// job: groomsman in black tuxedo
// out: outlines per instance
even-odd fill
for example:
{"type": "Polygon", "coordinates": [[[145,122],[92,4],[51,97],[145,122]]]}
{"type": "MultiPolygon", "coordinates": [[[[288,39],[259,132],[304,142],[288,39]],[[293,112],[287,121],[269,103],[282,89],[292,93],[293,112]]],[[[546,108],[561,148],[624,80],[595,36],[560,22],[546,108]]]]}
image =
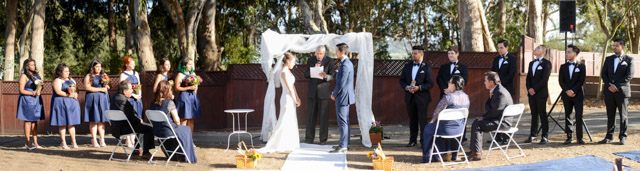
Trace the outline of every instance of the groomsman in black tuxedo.
{"type": "Polygon", "coordinates": [[[422,132],[427,122],[427,114],[428,104],[430,103],[431,99],[429,91],[433,86],[434,83],[431,69],[431,65],[423,60],[424,50],[422,46],[414,46],[412,49],[412,61],[405,65],[402,71],[399,82],[401,87],[405,93],[405,101],[410,121],[410,138],[407,147],[412,147],[416,146],[418,133],[420,134],[420,142],[423,142],[422,132]]]}
{"type": "Polygon", "coordinates": [[[570,144],[572,140],[573,126],[575,126],[577,140],[578,144],[586,144],[583,140],[583,103],[584,99],[583,86],[585,82],[586,74],[585,65],[581,63],[577,60],[577,56],[580,52],[580,49],[574,45],[568,45],[566,49],[566,63],[560,66],[559,77],[559,83],[562,89],[561,95],[565,110],[565,133],[567,134],[567,138],[564,144],[570,144]],[[572,111],[575,107],[575,121],[573,120],[572,111]]]}
{"type": "Polygon", "coordinates": [[[497,46],[499,55],[494,58],[491,70],[498,73],[500,78],[502,82],[501,85],[507,89],[512,96],[515,95],[515,92],[513,83],[514,77],[517,71],[517,58],[513,55],[508,53],[509,43],[507,40],[499,40],[497,46]]]}
{"type": "MultiPolygon", "coordinates": [[[[513,81],[517,71],[517,58],[513,55],[508,53],[509,43],[507,40],[499,40],[497,46],[499,55],[494,58],[492,65],[491,71],[498,73],[501,81],[501,85],[506,88],[512,97],[515,95],[513,81]]],[[[504,134],[498,134],[495,140],[502,143],[500,144],[506,145],[508,142],[508,137],[504,134]]],[[[490,143],[490,139],[488,143],[490,143]]]]}
{"type": "Polygon", "coordinates": [[[634,65],[633,58],[625,54],[624,53],[624,43],[623,39],[615,39],[613,45],[614,55],[609,56],[605,59],[601,74],[604,86],[603,87],[603,92],[607,115],[607,133],[605,139],[599,142],[601,144],[605,144],[612,141],[615,128],[615,119],[616,109],[620,110],[620,130],[619,137],[621,146],[622,145],[626,144],[628,117],[628,101],[631,96],[630,82],[634,74],[634,65]]]}
{"type": "Polygon", "coordinates": [[[546,144],[548,141],[548,119],[546,111],[546,103],[549,95],[548,90],[548,82],[552,66],[550,61],[544,58],[547,55],[549,55],[548,49],[544,45],[540,45],[534,50],[533,54],[536,59],[535,59],[529,63],[529,68],[526,79],[526,87],[528,91],[528,99],[532,116],[531,125],[530,136],[524,143],[530,143],[537,138],[538,120],[541,121],[542,132],[540,144],[546,144]]]}
{"type": "Polygon", "coordinates": [[[335,69],[333,59],[325,56],[326,50],[324,46],[317,47],[314,56],[307,59],[307,68],[305,72],[305,77],[309,79],[308,88],[307,120],[305,141],[310,144],[313,143],[315,136],[316,121],[319,119],[320,128],[319,137],[320,144],[325,144],[328,138],[329,105],[331,92],[331,81],[335,72],[335,69]],[[323,67],[323,71],[319,75],[323,78],[311,78],[310,71],[311,67],[323,67]]]}
{"type": "Polygon", "coordinates": [[[447,51],[449,62],[444,64],[440,66],[438,74],[436,79],[438,86],[440,90],[440,99],[446,94],[451,93],[448,89],[448,85],[449,81],[453,75],[457,75],[462,76],[464,80],[468,80],[468,67],[458,62],[459,51],[457,46],[450,46],[447,51]]]}

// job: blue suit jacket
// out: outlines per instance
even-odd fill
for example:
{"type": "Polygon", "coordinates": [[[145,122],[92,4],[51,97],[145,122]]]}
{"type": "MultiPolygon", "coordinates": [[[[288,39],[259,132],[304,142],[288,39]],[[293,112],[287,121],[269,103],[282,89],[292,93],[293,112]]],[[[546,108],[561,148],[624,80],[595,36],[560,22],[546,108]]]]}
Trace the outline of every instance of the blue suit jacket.
{"type": "Polygon", "coordinates": [[[346,60],[340,61],[340,66],[338,70],[335,74],[336,76],[335,81],[336,79],[336,86],[331,94],[335,97],[337,104],[342,105],[349,105],[355,103],[354,84],[354,69],[353,65],[349,59],[344,59],[346,60]]]}

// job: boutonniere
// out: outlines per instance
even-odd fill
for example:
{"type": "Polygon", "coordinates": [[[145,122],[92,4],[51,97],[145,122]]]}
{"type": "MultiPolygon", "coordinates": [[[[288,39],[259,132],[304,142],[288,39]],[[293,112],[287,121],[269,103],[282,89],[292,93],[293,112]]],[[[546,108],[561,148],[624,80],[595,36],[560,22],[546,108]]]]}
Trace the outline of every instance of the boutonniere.
{"type": "Polygon", "coordinates": [[[457,70],[459,66],[456,64],[455,66],[455,70],[457,70]]]}
{"type": "Polygon", "coordinates": [[[504,59],[507,60],[510,58],[507,56],[506,55],[504,59]]]}
{"type": "Polygon", "coordinates": [[[426,64],[425,63],[421,63],[420,67],[424,67],[426,64]]]}

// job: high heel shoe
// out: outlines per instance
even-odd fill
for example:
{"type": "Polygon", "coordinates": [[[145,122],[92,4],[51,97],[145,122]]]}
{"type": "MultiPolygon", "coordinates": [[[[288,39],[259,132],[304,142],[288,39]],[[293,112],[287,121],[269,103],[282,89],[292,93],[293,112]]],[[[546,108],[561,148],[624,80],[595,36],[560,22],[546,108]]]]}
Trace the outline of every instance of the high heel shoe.
{"type": "Polygon", "coordinates": [[[29,150],[33,150],[37,148],[35,147],[30,147],[26,144],[25,143],[25,148],[29,150]]]}
{"type": "Polygon", "coordinates": [[[60,145],[61,148],[67,150],[65,149],[70,149],[67,145],[63,144],[60,145]]]}
{"type": "Polygon", "coordinates": [[[100,147],[106,147],[107,146],[106,143],[104,143],[104,142],[100,144],[100,147]]]}
{"type": "Polygon", "coordinates": [[[71,148],[77,149],[79,147],[77,146],[79,145],[75,144],[71,146],[73,147],[71,148]]]}
{"type": "Polygon", "coordinates": [[[35,143],[32,143],[32,147],[33,145],[36,149],[40,149],[44,147],[38,145],[37,146],[33,144],[35,143]]]}

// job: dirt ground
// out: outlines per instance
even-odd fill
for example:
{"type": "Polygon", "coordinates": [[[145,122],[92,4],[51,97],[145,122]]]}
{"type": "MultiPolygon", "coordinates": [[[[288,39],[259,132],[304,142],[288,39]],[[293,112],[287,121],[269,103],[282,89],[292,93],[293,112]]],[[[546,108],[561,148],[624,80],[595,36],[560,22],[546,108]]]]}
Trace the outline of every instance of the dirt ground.
{"type": "MultiPolygon", "coordinates": [[[[90,140],[88,135],[78,135],[78,142],[81,147],[77,149],[63,150],[58,147],[60,141],[57,135],[41,135],[38,142],[46,148],[29,151],[24,148],[24,139],[22,135],[8,135],[0,136],[0,170],[121,170],[125,169],[148,170],[220,170],[235,169],[235,161],[233,157],[239,153],[234,150],[225,151],[228,132],[206,131],[208,132],[196,132],[194,138],[198,160],[197,164],[180,163],[178,167],[174,161],[167,166],[150,164],[137,156],[133,156],[131,162],[108,161],[109,156],[117,141],[109,136],[106,143],[110,146],[99,148],[89,148],[90,140]]],[[[442,167],[440,163],[421,164],[421,149],[416,147],[403,147],[407,143],[408,131],[406,125],[385,125],[385,134],[392,138],[384,140],[383,145],[386,154],[395,157],[394,170],[447,170],[533,163],[547,160],[569,158],[589,155],[593,155],[612,162],[616,157],[613,153],[618,152],[639,150],[640,144],[640,111],[636,110],[629,113],[629,134],[626,145],[617,145],[618,139],[614,139],[614,144],[599,144],[595,143],[603,138],[606,125],[606,116],[602,109],[585,111],[585,121],[591,131],[594,140],[590,143],[586,131],[584,137],[588,144],[582,145],[563,145],[566,135],[551,122],[550,143],[545,145],[522,143],[528,135],[530,114],[525,113],[520,126],[521,130],[516,135],[516,140],[522,147],[527,156],[514,159],[507,161],[500,151],[492,151],[490,157],[482,160],[458,165],[442,167]]],[[[360,145],[358,137],[352,135],[350,149],[347,155],[349,169],[359,169],[368,170],[373,169],[371,161],[365,155],[372,149],[360,145]]],[[[263,154],[263,159],[259,161],[258,169],[268,170],[279,169],[284,163],[287,156],[286,152],[285,153],[263,154]]],[[[329,146],[338,142],[337,130],[330,128],[329,146]]],[[[625,158],[623,164],[640,170],[640,163],[625,158]]],[[[254,138],[256,149],[265,144],[254,138]]],[[[124,157],[123,151],[117,151],[116,157],[120,158],[124,157]]],[[[485,143],[483,148],[485,156],[489,145],[485,143]]],[[[161,160],[166,159],[160,151],[157,156],[161,160]]],[[[352,133],[359,134],[358,129],[352,126],[352,133]]],[[[509,154],[518,154],[513,148],[509,150],[509,154]]],[[[250,132],[254,135],[259,135],[259,130],[250,132]]],[[[564,126],[564,119],[560,117],[559,122],[564,126]]],[[[304,129],[300,129],[301,137],[304,137],[304,129]]],[[[618,137],[618,129],[613,136],[618,137]]],[[[468,151],[468,142],[464,147],[468,151]]],[[[485,141],[489,137],[485,133],[485,141]]],[[[235,141],[232,137],[232,146],[235,141]]],[[[70,143],[70,137],[66,139],[70,143]]]]}

